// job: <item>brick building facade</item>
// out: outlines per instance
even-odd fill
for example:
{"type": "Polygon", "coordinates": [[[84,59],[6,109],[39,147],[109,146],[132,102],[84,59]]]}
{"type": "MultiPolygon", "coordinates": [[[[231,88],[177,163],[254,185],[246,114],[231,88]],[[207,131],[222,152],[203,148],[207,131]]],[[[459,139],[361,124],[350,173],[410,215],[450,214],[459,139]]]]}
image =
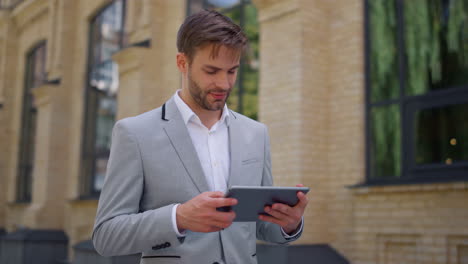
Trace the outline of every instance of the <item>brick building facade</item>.
{"type": "MultiPolygon", "coordinates": [[[[366,42],[366,0],[252,0],[258,12],[259,48],[258,119],[268,125],[270,131],[275,185],[286,186],[302,183],[311,187],[310,204],[306,212],[304,233],[297,245],[329,245],[351,263],[438,263],[468,263],[468,176],[416,181],[411,183],[369,184],[366,155],[368,141],[367,116],[368,112],[366,68],[367,53],[366,42]]],[[[98,200],[89,189],[90,181],[83,171],[83,152],[90,63],[90,24],[113,1],[105,0],[26,0],[22,1],[2,0],[0,15],[0,228],[6,231],[5,237],[25,229],[62,231],[68,238],[68,260],[76,260],[74,246],[90,239],[98,200]],[[18,176],[24,119],[28,58],[40,44],[45,42],[44,79],[30,90],[33,99],[35,124],[34,154],[30,161],[32,168],[30,198],[21,200],[18,176]]],[[[159,106],[180,87],[180,78],[175,63],[177,29],[188,12],[186,0],[127,0],[123,5],[124,10],[122,46],[109,57],[118,67],[118,88],[116,119],[132,116],[159,106]]],[[[0,257],[7,253],[0,249],[0,257]]],[[[466,167],[461,170],[468,175],[466,167]]]]}

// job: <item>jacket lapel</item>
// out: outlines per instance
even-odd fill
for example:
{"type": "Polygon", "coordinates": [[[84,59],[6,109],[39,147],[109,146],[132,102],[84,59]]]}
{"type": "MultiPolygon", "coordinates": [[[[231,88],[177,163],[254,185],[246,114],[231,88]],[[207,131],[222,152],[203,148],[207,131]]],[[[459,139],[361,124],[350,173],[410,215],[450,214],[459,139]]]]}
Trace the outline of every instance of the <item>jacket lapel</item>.
{"type": "Polygon", "coordinates": [[[243,145],[241,133],[237,118],[235,114],[231,111],[231,116],[229,128],[229,136],[230,158],[231,162],[230,167],[230,173],[228,181],[228,188],[234,185],[242,185],[242,175],[240,175],[241,163],[241,156],[243,145]]]}
{"type": "Polygon", "coordinates": [[[185,169],[200,193],[210,190],[208,185],[196,151],[190,136],[179,111],[172,97],[171,99],[167,101],[163,110],[163,116],[161,116],[165,124],[164,129],[172,145],[175,149],[185,169]]]}

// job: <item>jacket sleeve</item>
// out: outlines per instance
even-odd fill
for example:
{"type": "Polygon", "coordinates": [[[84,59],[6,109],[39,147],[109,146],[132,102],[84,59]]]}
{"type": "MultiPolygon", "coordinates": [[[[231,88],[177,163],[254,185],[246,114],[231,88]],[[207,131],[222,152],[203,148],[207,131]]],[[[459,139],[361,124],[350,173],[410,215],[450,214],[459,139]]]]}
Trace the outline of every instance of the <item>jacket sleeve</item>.
{"type": "MultiPolygon", "coordinates": [[[[256,227],[257,239],[262,240],[267,242],[276,243],[282,244],[291,242],[296,240],[300,237],[302,233],[302,229],[294,236],[289,238],[285,238],[279,225],[272,223],[258,220],[256,227]]],[[[265,157],[263,170],[262,181],[262,186],[273,186],[273,180],[271,170],[271,165],[270,142],[268,132],[265,126],[265,141],[264,146],[265,150],[264,157],[265,157]]]]}
{"type": "Polygon", "coordinates": [[[155,246],[161,245],[170,246],[179,246],[183,241],[178,239],[172,226],[171,214],[173,205],[169,205],[159,208],[142,212],[139,207],[144,188],[144,176],[141,155],[137,140],[128,128],[128,118],[116,123],[113,130],[111,151],[104,183],[101,193],[92,237],[94,246],[98,253],[104,256],[129,255],[151,250],[155,246]]]}

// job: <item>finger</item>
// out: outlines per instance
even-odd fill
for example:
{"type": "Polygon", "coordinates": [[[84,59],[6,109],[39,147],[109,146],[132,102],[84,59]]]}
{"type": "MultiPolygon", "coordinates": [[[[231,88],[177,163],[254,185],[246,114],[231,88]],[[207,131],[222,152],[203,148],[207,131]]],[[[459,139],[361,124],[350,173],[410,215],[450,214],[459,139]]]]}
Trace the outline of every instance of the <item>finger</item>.
{"type": "Polygon", "coordinates": [[[234,212],[230,212],[228,213],[216,213],[209,217],[210,218],[205,219],[205,223],[208,225],[215,226],[221,228],[225,228],[229,227],[232,223],[235,217],[235,213],[234,212]]]}
{"type": "Polygon", "coordinates": [[[210,201],[210,205],[217,208],[220,207],[229,206],[233,206],[237,204],[237,199],[233,198],[212,198],[210,201]]]}
{"type": "Polygon", "coordinates": [[[231,222],[235,219],[236,215],[233,211],[227,212],[222,212],[216,211],[212,216],[211,218],[215,221],[226,222],[231,222]]]}
{"type": "Polygon", "coordinates": [[[286,214],[281,211],[271,208],[267,207],[269,208],[265,208],[265,212],[274,217],[275,218],[279,219],[280,221],[289,222],[291,217],[290,216],[286,214]]]}
{"type": "Polygon", "coordinates": [[[292,212],[291,212],[293,208],[287,205],[279,203],[277,203],[272,205],[272,209],[276,210],[277,211],[281,212],[286,215],[291,215],[292,212]]]}
{"type": "Polygon", "coordinates": [[[304,187],[304,185],[302,184],[297,184],[296,187],[304,187]]]}
{"type": "Polygon", "coordinates": [[[259,219],[262,221],[270,222],[278,225],[282,227],[287,225],[287,223],[280,220],[274,217],[265,215],[259,215],[259,219]]]}
{"type": "Polygon", "coordinates": [[[214,191],[216,192],[207,192],[205,193],[209,196],[207,197],[216,198],[221,198],[225,197],[225,194],[224,193],[219,191],[214,191]]]}
{"type": "Polygon", "coordinates": [[[306,207],[308,203],[308,199],[306,195],[302,192],[298,192],[297,196],[299,200],[299,202],[293,207],[298,207],[304,210],[306,207]]]}

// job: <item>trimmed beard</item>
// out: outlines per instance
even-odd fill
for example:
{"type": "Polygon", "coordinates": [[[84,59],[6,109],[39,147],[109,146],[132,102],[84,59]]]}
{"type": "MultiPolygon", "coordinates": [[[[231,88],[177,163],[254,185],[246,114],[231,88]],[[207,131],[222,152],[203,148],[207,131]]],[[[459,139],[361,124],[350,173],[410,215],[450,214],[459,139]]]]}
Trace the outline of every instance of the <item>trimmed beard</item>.
{"type": "Polygon", "coordinates": [[[220,88],[216,88],[210,89],[206,91],[202,90],[200,86],[192,79],[191,74],[191,70],[189,67],[188,76],[188,89],[191,96],[198,105],[202,108],[206,110],[213,111],[218,111],[223,109],[229,96],[232,89],[224,90],[220,88]],[[226,93],[226,98],[223,100],[218,99],[211,103],[208,100],[208,94],[211,92],[226,93]]]}

